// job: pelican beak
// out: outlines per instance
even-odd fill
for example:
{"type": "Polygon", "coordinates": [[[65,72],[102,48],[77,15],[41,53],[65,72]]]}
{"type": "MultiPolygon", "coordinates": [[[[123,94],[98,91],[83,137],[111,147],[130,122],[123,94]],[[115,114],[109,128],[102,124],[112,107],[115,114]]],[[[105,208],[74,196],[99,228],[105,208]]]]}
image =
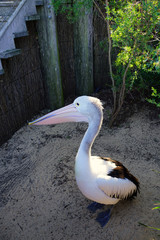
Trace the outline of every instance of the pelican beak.
{"type": "Polygon", "coordinates": [[[44,125],[55,124],[67,122],[88,122],[88,118],[80,113],[74,105],[75,104],[70,104],[70,105],[63,107],[57,110],[51,112],[31,122],[29,122],[29,125],[44,125]]]}

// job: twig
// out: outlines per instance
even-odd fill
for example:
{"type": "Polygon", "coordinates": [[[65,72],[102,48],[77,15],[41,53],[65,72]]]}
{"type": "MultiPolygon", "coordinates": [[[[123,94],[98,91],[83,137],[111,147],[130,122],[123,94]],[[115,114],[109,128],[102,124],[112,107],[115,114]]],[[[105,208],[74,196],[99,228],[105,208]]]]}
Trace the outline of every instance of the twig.
{"type": "MultiPolygon", "coordinates": [[[[108,41],[109,46],[108,50],[108,54],[109,68],[111,78],[112,82],[112,89],[114,101],[113,114],[116,110],[116,100],[117,102],[116,97],[117,99],[116,95],[115,86],[115,81],[113,77],[112,63],[111,58],[112,43],[111,40],[110,28],[109,17],[108,10],[106,14],[107,14],[107,18],[106,19],[100,8],[96,2],[97,1],[93,0],[94,5],[95,5],[99,12],[102,16],[104,20],[107,24],[108,41]]],[[[106,7],[108,7],[109,6],[108,1],[109,0],[106,0],[106,7]]]]}
{"type": "Polygon", "coordinates": [[[105,17],[97,3],[93,0],[93,2],[96,7],[103,18],[103,19],[107,24],[107,21],[105,17]]]}
{"type": "MultiPolygon", "coordinates": [[[[110,74],[112,82],[112,90],[114,101],[113,113],[115,112],[116,108],[116,104],[117,98],[115,88],[115,81],[113,75],[112,65],[111,54],[112,47],[111,36],[110,30],[109,15],[107,10],[107,20],[106,18],[107,24],[108,40],[109,47],[108,56],[109,66],[110,74]]],[[[109,7],[108,0],[106,0],[106,5],[107,9],[109,7]]]]}

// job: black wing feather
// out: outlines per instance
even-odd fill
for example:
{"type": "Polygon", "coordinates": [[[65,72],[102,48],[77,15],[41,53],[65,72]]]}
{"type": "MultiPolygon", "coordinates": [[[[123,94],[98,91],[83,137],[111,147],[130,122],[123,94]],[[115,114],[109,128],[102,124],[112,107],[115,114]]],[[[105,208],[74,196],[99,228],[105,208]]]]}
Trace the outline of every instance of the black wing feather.
{"type": "MultiPolygon", "coordinates": [[[[105,161],[109,161],[115,164],[117,166],[107,175],[112,177],[115,178],[127,179],[129,180],[136,185],[136,189],[133,193],[128,195],[125,199],[132,199],[137,196],[137,192],[140,192],[140,184],[137,178],[132,175],[129,171],[123,164],[118,161],[117,161],[110,158],[102,157],[100,158],[105,161]]],[[[113,195],[112,197],[114,197],[113,195]]],[[[117,199],[117,196],[116,197],[117,199]]]]}

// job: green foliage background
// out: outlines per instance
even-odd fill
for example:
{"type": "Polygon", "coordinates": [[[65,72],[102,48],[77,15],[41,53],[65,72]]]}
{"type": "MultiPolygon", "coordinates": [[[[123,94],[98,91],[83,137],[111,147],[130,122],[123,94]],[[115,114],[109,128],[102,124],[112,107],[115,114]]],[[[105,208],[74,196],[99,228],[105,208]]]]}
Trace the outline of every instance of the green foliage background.
{"type": "Polygon", "coordinates": [[[56,14],[61,13],[65,13],[70,22],[74,22],[74,21],[78,20],[79,16],[80,16],[86,13],[84,12],[87,11],[89,11],[93,5],[93,1],[91,0],[58,0],[52,0],[52,5],[53,3],[54,9],[56,14]],[[84,10],[86,11],[82,11],[82,10],[86,9],[84,10]]]}
{"type": "Polygon", "coordinates": [[[146,89],[146,87],[150,87],[153,85],[159,85],[157,82],[157,75],[159,79],[160,69],[160,41],[159,37],[160,23],[160,3],[158,0],[154,1],[148,0],[148,1],[110,1],[113,5],[108,9],[111,23],[111,36],[113,43],[113,47],[118,48],[118,53],[115,62],[115,69],[117,70],[115,76],[118,85],[121,80],[121,72],[123,76],[123,74],[126,64],[128,64],[130,58],[132,58],[130,64],[126,83],[126,87],[130,89],[134,87],[138,89],[146,89]],[[151,82],[147,75],[150,72],[151,82]],[[119,3],[118,8],[116,3],[119,3]]]}

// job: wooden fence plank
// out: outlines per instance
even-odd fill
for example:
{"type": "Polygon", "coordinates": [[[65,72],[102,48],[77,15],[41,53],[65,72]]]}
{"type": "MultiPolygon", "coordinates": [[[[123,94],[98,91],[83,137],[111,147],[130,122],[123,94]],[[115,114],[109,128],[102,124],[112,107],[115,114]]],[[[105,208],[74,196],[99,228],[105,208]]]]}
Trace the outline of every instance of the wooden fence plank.
{"type": "Polygon", "coordinates": [[[61,76],[59,57],[58,44],[56,25],[56,20],[53,8],[48,2],[47,0],[44,0],[44,6],[41,8],[37,9],[39,16],[40,14],[40,19],[37,23],[39,39],[40,48],[42,64],[44,82],[45,82],[46,93],[47,99],[46,98],[47,107],[51,109],[54,109],[62,106],[63,104],[63,94],[61,76]]]}
{"type": "Polygon", "coordinates": [[[89,11],[85,11],[85,14],[79,17],[79,19],[74,25],[74,54],[75,52],[74,59],[74,64],[76,83],[76,93],[77,95],[81,95],[85,94],[87,95],[93,92],[93,40],[93,23],[92,25],[93,19],[93,13],[92,9],[89,11]]]}

